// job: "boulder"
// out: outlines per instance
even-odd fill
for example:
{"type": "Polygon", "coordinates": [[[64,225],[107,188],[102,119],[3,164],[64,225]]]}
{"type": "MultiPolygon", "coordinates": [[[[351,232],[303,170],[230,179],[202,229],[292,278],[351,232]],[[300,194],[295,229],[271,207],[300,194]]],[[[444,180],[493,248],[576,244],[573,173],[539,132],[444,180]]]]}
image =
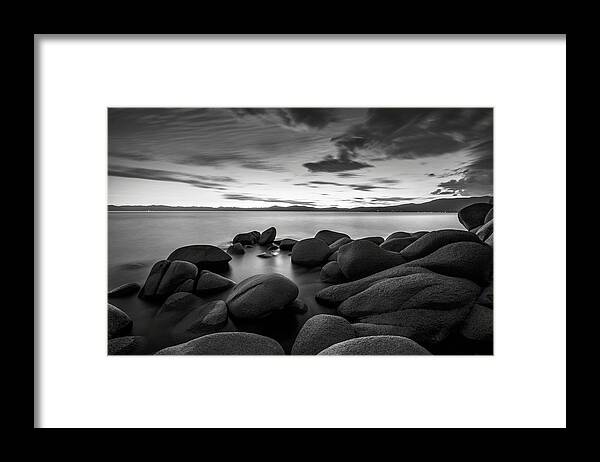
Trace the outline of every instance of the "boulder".
{"type": "Polygon", "coordinates": [[[193,264],[187,261],[176,260],[171,262],[161,280],[155,294],[158,297],[165,297],[175,292],[178,287],[185,281],[188,279],[195,279],[198,273],[198,268],[193,264]]]}
{"type": "Polygon", "coordinates": [[[108,340],[108,355],[137,355],[142,354],[147,347],[148,343],[145,337],[139,336],[125,336],[108,340]]]}
{"type": "Polygon", "coordinates": [[[411,237],[419,238],[429,233],[429,231],[419,231],[411,233],[411,237]]]}
{"type": "Polygon", "coordinates": [[[253,233],[240,233],[235,236],[232,241],[232,245],[238,243],[242,245],[253,245],[257,243],[258,239],[253,233]]]}
{"type": "Polygon", "coordinates": [[[110,304],[107,304],[108,312],[108,338],[111,339],[113,338],[127,335],[132,329],[133,323],[129,316],[124,312],[118,308],[110,304]]]}
{"type": "Polygon", "coordinates": [[[157,355],[283,355],[284,351],[280,344],[273,339],[257,334],[245,332],[220,332],[203,336],[192,340],[182,344],[162,349],[155,354],[157,355]]]}
{"type": "Polygon", "coordinates": [[[339,239],[330,245],[329,246],[330,252],[334,252],[338,251],[340,247],[353,241],[350,237],[344,237],[339,239]]]}
{"type": "Polygon", "coordinates": [[[381,335],[398,335],[403,336],[404,331],[402,327],[396,326],[394,325],[382,324],[364,323],[358,322],[360,323],[353,323],[352,326],[354,330],[357,337],[361,337],[381,335]]]}
{"type": "Polygon", "coordinates": [[[469,279],[477,283],[482,286],[486,286],[490,283],[493,269],[493,251],[491,247],[479,242],[456,242],[445,246],[422,258],[410,261],[407,266],[419,266],[444,275],[469,279]]]}
{"type": "Polygon", "coordinates": [[[365,237],[357,239],[358,240],[366,240],[375,243],[376,245],[380,245],[384,242],[384,238],[379,236],[368,236],[370,237],[365,237]]]}
{"type": "Polygon", "coordinates": [[[382,335],[378,336],[361,337],[348,340],[333,345],[318,353],[320,355],[430,355],[430,352],[411,339],[399,336],[394,336],[382,335]]]}
{"type": "Polygon", "coordinates": [[[337,261],[337,256],[338,258],[339,251],[335,251],[328,257],[327,261],[331,262],[333,261],[337,261]]]}
{"type": "Polygon", "coordinates": [[[493,209],[492,207],[486,215],[484,219],[484,224],[488,222],[493,219],[493,209]]]}
{"type": "Polygon", "coordinates": [[[220,248],[210,245],[191,245],[179,248],[172,252],[167,258],[168,261],[180,260],[189,262],[194,264],[200,269],[211,269],[213,270],[226,268],[232,257],[220,248]]]}
{"type": "Polygon", "coordinates": [[[465,207],[458,211],[458,218],[461,224],[468,230],[472,229],[483,224],[486,216],[492,208],[492,204],[486,203],[475,203],[465,207]]]}
{"type": "Polygon", "coordinates": [[[292,347],[291,355],[315,355],[331,345],[356,337],[353,327],[347,320],[339,316],[324,314],[317,314],[306,321],[299,332],[292,347]]]}
{"type": "Polygon", "coordinates": [[[245,254],[245,252],[244,245],[238,242],[229,247],[227,251],[227,252],[231,254],[240,255],[245,254]]]}
{"type": "Polygon", "coordinates": [[[320,274],[321,281],[328,283],[336,284],[348,281],[342,272],[337,261],[330,261],[322,267],[320,274]]]}
{"type": "Polygon", "coordinates": [[[493,284],[490,284],[490,285],[484,288],[479,297],[477,301],[477,304],[490,308],[493,308],[493,284]]]}
{"type": "Polygon", "coordinates": [[[223,291],[235,285],[235,282],[225,277],[207,270],[202,270],[197,280],[195,292],[199,294],[214,293],[223,291]]]}
{"type": "Polygon", "coordinates": [[[430,232],[419,238],[411,244],[404,248],[400,253],[404,257],[408,260],[412,260],[423,257],[446,245],[457,242],[480,242],[476,235],[468,231],[447,229],[430,232]]]}
{"type": "Polygon", "coordinates": [[[220,299],[206,303],[200,303],[177,322],[172,331],[173,335],[177,338],[194,338],[203,335],[205,335],[219,331],[227,322],[228,316],[226,303],[220,299]]]}
{"type": "Polygon", "coordinates": [[[400,252],[408,246],[417,240],[419,238],[413,237],[406,237],[404,238],[395,238],[384,241],[380,246],[384,250],[396,252],[400,252]]]}
{"type": "Polygon", "coordinates": [[[385,239],[386,241],[389,240],[399,238],[404,238],[411,237],[411,233],[399,231],[391,234],[385,239]]]}
{"type": "Polygon", "coordinates": [[[153,320],[153,329],[158,332],[163,332],[169,329],[190,313],[203,307],[207,303],[203,299],[191,293],[181,292],[177,292],[168,297],[157,312],[153,320]]]}
{"type": "Polygon", "coordinates": [[[108,297],[116,298],[117,297],[123,297],[131,295],[138,292],[140,289],[140,285],[134,282],[132,283],[127,283],[114,288],[108,292],[108,297]]]}
{"type": "Polygon", "coordinates": [[[259,239],[258,240],[258,244],[262,246],[266,246],[270,244],[275,240],[276,234],[276,229],[273,227],[271,227],[266,230],[262,232],[259,239]]]}
{"type": "Polygon", "coordinates": [[[298,296],[299,290],[296,284],[281,274],[276,273],[256,275],[246,279],[238,284],[234,287],[226,300],[230,313],[235,317],[243,319],[252,319],[264,317],[275,311],[281,310],[298,296]]]}
{"type": "Polygon", "coordinates": [[[339,232],[328,230],[319,230],[314,237],[323,241],[328,245],[330,245],[336,241],[344,237],[349,238],[347,234],[339,232]]]}
{"type": "Polygon", "coordinates": [[[475,304],[468,315],[460,327],[459,332],[462,336],[470,340],[479,341],[491,341],[493,338],[493,310],[490,308],[477,304],[475,304]]]}
{"type": "Polygon", "coordinates": [[[288,239],[282,239],[279,245],[280,249],[285,251],[290,250],[293,248],[297,241],[298,240],[286,238],[288,239]]]}
{"type": "Polygon", "coordinates": [[[256,240],[257,243],[260,238],[261,234],[259,231],[252,231],[251,234],[253,234],[255,236],[256,240]]]}
{"type": "Polygon", "coordinates": [[[321,265],[326,260],[330,253],[330,249],[324,240],[316,238],[307,238],[309,239],[304,239],[296,243],[292,249],[291,262],[295,264],[307,267],[313,267],[321,265]]]}
{"type": "Polygon", "coordinates": [[[351,280],[358,279],[378,272],[391,267],[401,265],[407,261],[400,254],[382,249],[374,243],[366,240],[359,240],[345,245],[340,248],[337,260],[341,270],[345,277],[351,280]]]}
{"type": "Polygon", "coordinates": [[[195,284],[195,280],[193,279],[186,279],[175,291],[175,293],[185,292],[188,293],[192,293],[194,292],[195,284]]]}
{"type": "Polygon", "coordinates": [[[493,219],[483,225],[475,232],[476,234],[483,243],[486,239],[492,235],[493,231],[493,219]]]}
{"type": "Polygon", "coordinates": [[[144,285],[140,291],[137,297],[144,299],[150,299],[156,296],[156,292],[163,276],[167,270],[170,263],[168,260],[162,260],[155,263],[151,269],[149,274],[146,280],[144,285]]]}

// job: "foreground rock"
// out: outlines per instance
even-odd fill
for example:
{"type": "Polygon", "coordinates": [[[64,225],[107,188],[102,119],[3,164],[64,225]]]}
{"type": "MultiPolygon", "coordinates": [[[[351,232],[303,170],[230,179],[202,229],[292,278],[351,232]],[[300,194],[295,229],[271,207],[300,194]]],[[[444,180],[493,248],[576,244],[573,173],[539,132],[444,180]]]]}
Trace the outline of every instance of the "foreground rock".
{"type": "Polygon", "coordinates": [[[475,234],[477,235],[482,242],[484,242],[492,235],[493,231],[493,219],[480,226],[478,229],[475,234]]]}
{"type": "Polygon", "coordinates": [[[342,238],[350,238],[347,234],[339,232],[328,230],[320,230],[315,236],[315,238],[324,241],[328,246],[332,244],[336,241],[342,238]]]}
{"type": "Polygon", "coordinates": [[[475,203],[461,209],[458,213],[458,218],[460,222],[467,230],[471,230],[479,226],[483,225],[487,214],[492,208],[492,204],[486,203],[475,203]]]}
{"type": "Polygon", "coordinates": [[[320,274],[321,281],[328,283],[336,284],[348,281],[342,272],[339,265],[336,261],[330,261],[322,267],[320,274]]]}
{"type": "Polygon", "coordinates": [[[493,339],[493,310],[490,308],[477,304],[475,304],[469,314],[460,327],[459,333],[465,338],[470,340],[488,342],[493,339]]]}
{"type": "Polygon", "coordinates": [[[198,268],[193,264],[187,261],[174,260],[176,261],[171,261],[166,271],[163,276],[155,293],[156,297],[165,297],[175,292],[178,287],[184,282],[189,279],[195,279],[198,273],[198,268]]]}
{"type": "Polygon", "coordinates": [[[119,297],[125,297],[137,293],[140,289],[140,285],[137,283],[127,283],[117,287],[113,289],[108,292],[108,297],[116,298],[119,297]]]}
{"type": "Polygon", "coordinates": [[[195,292],[199,294],[217,293],[225,290],[235,285],[235,282],[225,277],[207,270],[202,270],[196,283],[195,292]]]}
{"type": "Polygon", "coordinates": [[[142,288],[139,293],[138,296],[143,299],[150,299],[156,296],[156,292],[161,280],[167,269],[170,264],[169,260],[162,260],[155,263],[151,269],[143,287],[142,288]]]}
{"type": "Polygon", "coordinates": [[[339,316],[323,314],[318,314],[308,319],[304,324],[296,338],[291,351],[291,355],[315,355],[331,345],[356,337],[353,327],[347,320],[339,316]]]}
{"type": "Polygon", "coordinates": [[[488,222],[493,219],[493,209],[492,207],[486,215],[484,219],[484,224],[488,222]]]}
{"type": "Polygon", "coordinates": [[[477,236],[470,232],[461,230],[445,229],[430,232],[414,241],[399,253],[408,260],[412,260],[423,257],[432,253],[440,248],[452,243],[459,242],[479,242],[477,236]]]}
{"type": "Polygon", "coordinates": [[[340,247],[353,241],[350,237],[344,237],[340,239],[329,245],[329,248],[331,253],[336,252],[338,251],[340,247]]]}
{"type": "Polygon", "coordinates": [[[232,243],[232,244],[236,244],[238,243],[242,245],[242,246],[247,245],[253,245],[257,243],[258,239],[255,234],[250,232],[251,233],[242,233],[238,234],[233,238],[232,243]]]}
{"type": "Polygon", "coordinates": [[[380,248],[384,249],[384,250],[396,252],[400,252],[418,239],[415,237],[405,237],[403,238],[394,238],[387,240],[380,244],[380,248]]]}
{"type": "Polygon", "coordinates": [[[298,297],[299,290],[296,284],[281,274],[275,273],[257,275],[246,279],[233,288],[226,301],[227,305],[232,316],[242,319],[254,319],[263,317],[280,310],[298,297]]]}
{"type": "Polygon", "coordinates": [[[384,242],[384,238],[379,236],[368,236],[370,237],[365,237],[357,239],[358,240],[364,240],[372,242],[379,246],[380,245],[384,242]]]}
{"type": "Polygon", "coordinates": [[[173,335],[177,338],[192,338],[217,332],[227,323],[228,316],[226,303],[221,300],[217,300],[206,303],[203,303],[198,307],[191,311],[180,320],[173,328],[173,335]]]}
{"type": "Polygon", "coordinates": [[[227,267],[228,263],[231,259],[231,256],[221,249],[211,245],[191,245],[183,247],[177,249],[166,258],[170,261],[179,260],[187,261],[194,264],[200,269],[219,270],[227,267]]]}
{"type": "Polygon", "coordinates": [[[245,254],[245,250],[243,245],[239,242],[233,244],[228,248],[227,252],[231,254],[240,255],[245,254]]]}
{"type": "Polygon", "coordinates": [[[107,304],[108,310],[108,338],[110,339],[126,335],[131,331],[133,325],[132,321],[127,314],[118,308],[110,304],[107,304]]]}
{"type": "Polygon", "coordinates": [[[284,251],[292,250],[294,246],[297,242],[297,240],[293,239],[285,238],[287,239],[282,239],[279,245],[280,249],[284,251]]]}
{"type": "Polygon", "coordinates": [[[337,261],[341,270],[345,277],[351,280],[358,279],[376,273],[385,269],[403,264],[407,261],[398,253],[388,251],[383,249],[374,243],[366,240],[359,240],[342,246],[339,250],[337,261]]]}
{"type": "Polygon", "coordinates": [[[276,229],[273,227],[271,227],[266,230],[262,232],[258,240],[258,244],[262,246],[266,246],[271,244],[275,240],[276,234],[276,229]]]}
{"type": "Polygon", "coordinates": [[[399,238],[405,238],[412,237],[411,233],[400,231],[390,234],[385,240],[387,241],[388,240],[399,238]]]}
{"type": "Polygon", "coordinates": [[[146,338],[142,336],[125,336],[123,337],[113,338],[108,341],[108,355],[135,355],[144,354],[148,344],[146,338]]]}
{"type": "Polygon", "coordinates": [[[335,344],[318,353],[320,355],[430,355],[429,351],[424,348],[412,340],[401,336],[391,336],[384,335],[380,336],[373,336],[356,338],[335,344]]]}
{"type": "Polygon", "coordinates": [[[330,253],[330,249],[325,241],[317,238],[309,238],[297,242],[292,249],[291,262],[295,264],[307,267],[313,267],[321,265],[326,260],[330,253]]]}
{"type": "Polygon", "coordinates": [[[273,339],[253,333],[241,332],[222,332],[207,335],[184,343],[163,349],[157,352],[156,355],[283,355],[284,351],[280,344],[273,339]]]}

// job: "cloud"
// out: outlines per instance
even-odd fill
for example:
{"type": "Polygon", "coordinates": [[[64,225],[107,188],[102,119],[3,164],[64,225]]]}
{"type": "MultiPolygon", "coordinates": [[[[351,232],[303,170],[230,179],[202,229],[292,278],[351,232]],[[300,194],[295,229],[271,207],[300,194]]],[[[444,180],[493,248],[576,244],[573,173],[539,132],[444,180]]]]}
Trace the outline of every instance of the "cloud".
{"type": "Polygon", "coordinates": [[[304,163],[303,166],[312,172],[339,172],[356,170],[373,167],[373,165],[363,162],[355,161],[347,157],[334,158],[333,156],[326,156],[322,161],[304,163]]]}
{"type": "Polygon", "coordinates": [[[339,177],[346,178],[350,178],[360,176],[354,173],[343,172],[336,175],[339,177]]]}
{"type": "Polygon", "coordinates": [[[456,193],[454,191],[450,190],[445,191],[443,190],[438,188],[430,193],[432,195],[455,195],[456,193]]]}
{"type": "Polygon", "coordinates": [[[218,176],[196,175],[167,170],[130,167],[109,167],[108,176],[130,178],[170,182],[175,182],[187,184],[199,188],[221,190],[226,190],[225,183],[235,182],[236,180],[227,176],[218,176]]]}
{"type": "Polygon", "coordinates": [[[307,201],[287,200],[276,198],[267,198],[261,197],[242,194],[228,193],[222,195],[226,199],[244,201],[264,202],[275,203],[279,203],[291,205],[315,206],[314,202],[307,201]]]}
{"type": "Polygon", "coordinates": [[[337,115],[337,110],[329,108],[234,108],[230,110],[238,117],[245,117],[252,116],[277,125],[294,130],[300,130],[321,129],[338,120],[337,115]]]}
{"type": "Polygon", "coordinates": [[[386,184],[397,184],[401,182],[400,180],[389,178],[374,178],[372,181],[379,183],[386,184]]]}
{"type": "Polygon", "coordinates": [[[356,184],[340,183],[336,182],[315,180],[304,183],[296,183],[293,185],[300,186],[306,186],[316,188],[322,185],[328,185],[342,187],[346,187],[354,190],[361,191],[370,191],[374,189],[390,189],[387,187],[368,184],[356,184]]]}
{"type": "Polygon", "coordinates": [[[418,199],[418,197],[409,197],[396,196],[392,197],[376,197],[368,198],[366,199],[372,202],[391,202],[404,201],[408,201],[418,199]]]}

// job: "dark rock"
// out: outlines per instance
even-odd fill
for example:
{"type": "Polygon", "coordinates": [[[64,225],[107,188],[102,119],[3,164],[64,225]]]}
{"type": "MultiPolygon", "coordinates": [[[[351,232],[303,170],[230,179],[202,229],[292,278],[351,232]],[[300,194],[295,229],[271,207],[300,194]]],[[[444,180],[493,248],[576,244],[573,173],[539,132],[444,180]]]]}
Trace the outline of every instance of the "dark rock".
{"type": "Polygon", "coordinates": [[[458,214],[458,218],[461,224],[468,230],[472,229],[483,224],[486,216],[492,208],[492,204],[486,203],[474,203],[459,210],[458,214]]]}
{"type": "Polygon", "coordinates": [[[268,251],[257,254],[257,257],[262,258],[271,258],[275,256],[272,252],[268,251]]]}
{"type": "Polygon", "coordinates": [[[488,222],[493,219],[493,209],[492,207],[486,215],[484,219],[484,224],[488,222]]]}
{"type": "Polygon", "coordinates": [[[188,261],[196,265],[200,269],[210,269],[214,270],[224,268],[226,268],[232,257],[220,248],[210,245],[191,245],[177,249],[168,256],[167,260],[171,261],[178,260],[188,261]]]}
{"type": "Polygon", "coordinates": [[[489,308],[493,308],[493,284],[490,284],[490,285],[484,288],[479,297],[477,301],[478,302],[476,303],[489,308]]]}
{"type": "MultiPolygon", "coordinates": [[[[469,279],[483,286],[488,285],[491,280],[493,265],[493,251],[491,247],[479,242],[456,242],[445,246],[422,258],[410,261],[406,266],[419,266],[444,275],[469,279]]],[[[428,236],[426,236],[420,239],[424,239],[428,236]]]]}
{"type": "Polygon", "coordinates": [[[446,245],[457,242],[480,242],[476,235],[470,232],[461,230],[444,229],[430,232],[419,238],[399,253],[408,260],[412,260],[423,257],[446,245]]]}
{"type": "Polygon", "coordinates": [[[276,229],[273,227],[271,227],[266,230],[262,232],[259,239],[258,240],[258,244],[262,246],[266,246],[270,244],[275,240],[276,234],[276,229]]]}
{"type": "Polygon", "coordinates": [[[280,344],[271,338],[252,333],[244,332],[221,332],[203,336],[182,344],[166,348],[161,350],[156,353],[158,355],[283,355],[284,351],[280,344]]]}
{"type": "Polygon", "coordinates": [[[379,236],[371,236],[369,237],[365,237],[357,239],[358,240],[366,240],[375,243],[376,245],[380,245],[384,242],[384,238],[379,236]]]}
{"type": "Polygon", "coordinates": [[[271,252],[275,251],[279,251],[281,249],[276,245],[273,244],[271,245],[267,248],[267,251],[271,251],[271,252]]]}
{"type": "Polygon", "coordinates": [[[411,237],[411,233],[399,231],[391,234],[385,239],[386,241],[389,240],[399,238],[404,238],[411,237]]]}
{"type": "Polygon", "coordinates": [[[298,240],[292,239],[282,239],[279,245],[280,249],[285,251],[290,250],[293,248],[297,241],[298,240]]]}
{"type": "Polygon", "coordinates": [[[133,323],[129,316],[124,312],[118,308],[110,304],[107,304],[108,310],[108,338],[111,339],[113,338],[127,335],[132,329],[133,323]]]}
{"type": "Polygon", "coordinates": [[[330,261],[322,267],[320,274],[321,281],[328,283],[336,284],[348,281],[342,272],[337,261],[330,261]]]}
{"type": "Polygon", "coordinates": [[[337,240],[329,246],[330,252],[334,252],[338,251],[340,247],[353,241],[350,237],[344,237],[337,240]]]}
{"type": "Polygon", "coordinates": [[[295,264],[308,267],[312,267],[321,265],[326,260],[330,253],[330,250],[327,244],[323,240],[316,238],[310,238],[299,241],[295,244],[292,250],[291,261],[295,264]]]}
{"type": "Polygon", "coordinates": [[[286,305],[284,309],[296,313],[304,313],[308,311],[308,306],[304,301],[300,299],[297,299],[286,305]]]}
{"type": "Polygon", "coordinates": [[[381,335],[396,335],[403,336],[404,332],[403,328],[398,326],[385,324],[359,323],[353,323],[352,326],[354,330],[357,337],[361,337],[381,335]]]}
{"type": "Polygon", "coordinates": [[[113,289],[108,292],[108,297],[123,297],[131,295],[138,292],[140,289],[140,285],[137,283],[127,283],[117,287],[113,289]]]}
{"type": "Polygon", "coordinates": [[[196,287],[195,291],[200,294],[205,293],[214,293],[218,292],[223,291],[235,285],[235,282],[225,277],[207,270],[202,270],[198,279],[196,283],[196,287]]]}
{"type": "Polygon", "coordinates": [[[429,231],[416,231],[418,232],[411,233],[411,237],[419,238],[429,233],[429,231]]]}
{"type": "Polygon", "coordinates": [[[239,242],[232,245],[228,248],[227,252],[231,254],[240,255],[245,254],[245,252],[244,245],[243,245],[239,242]]]}
{"type": "Polygon", "coordinates": [[[338,258],[339,251],[335,251],[328,257],[327,261],[331,262],[333,261],[337,261],[337,256],[338,258]]]}
{"type": "Polygon", "coordinates": [[[337,261],[344,276],[351,280],[358,279],[378,272],[391,267],[401,265],[407,261],[400,254],[382,249],[377,245],[372,242],[364,240],[358,240],[343,246],[339,250],[337,261]]]}
{"type": "Polygon", "coordinates": [[[261,318],[275,311],[281,310],[298,296],[299,290],[295,283],[282,275],[277,273],[252,276],[246,279],[233,288],[226,301],[230,312],[235,317],[245,319],[261,318]]]}
{"type": "Polygon", "coordinates": [[[175,293],[184,292],[188,293],[192,293],[194,292],[195,280],[193,279],[186,279],[175,291],[175,293]]]}
{"type": "Polygon", "coordinates": [[[401,251],[414,242],[419,238],[413,237],[407,237],[405,238],[395,238],[384,241],[380,246],[383,249],[388,251],[399,252],[401,251]]]}
{"type": "Polygon", "coordinates": [[[177,292],[168,297],[161,306],[154,317],[153,324],[154,330],[158,332],[167,330],[176,324],[188,314],[202,307],[206,302],[201,298],[191,293],[183,292],[177,292]]]}
{"type": "Polygon", "coordinates": [[[261,234],[259,231],[252,231],[251,234],[253,234],[255,236],[256,240],[257,243],[260,238],[261,234]]]}
{"type": "Polygon", "coordinates": [[[348,340],[333,345],[318,353],[320,355],[430,355],[430,352],[411,339],[399,336],[394,336],[382,335],[378,336],[361,337],[348,340]]]}
{"type": "Polygon", "coordinates": [[[173,328],[173,335],[177,338],[181,339],[186,338],[197,337],[201,335],[205,335],[219,331],[227,322],[228,316],[226,303],[220,299],[206,303],[202,302],[182,318],[179,321],[173,328]]]}
{"type": "Polygon", "coordinates": [[[232,241],[232,244],[236,244],[238,243],[242,245],[253,245],[257,243],[258,239],[253,233],[240,233],[235,236],[232,241]]]}
{"type": "Polygon", "coordinates": [[[344,237],[349,238],[347,234],[329,230],[320,230],[315,236],[315,238],[324,241],[328,246],[332,244],[336,241],[344,237]]]}
{"type": "Polygon", "coordinates": [[[140,291],[138,296],[143,299],[150,299],[155,297],[158,287],[163,276],[167,270],[170,263],[168,260],[162,260],[155,263],[151,269],[149,274],[144,285],[140,291]]]}
{"type": "Polygon", "coordinates": [[[125,336],[108,340],[108,355],[137,355],[142,354],[147,347],[148,343],[144,336],[125,336]]]}
{"type": "Polygon", "coordinates": [[[481,341],[491,341],[493,337],[493,310],[490,308],[477,304],[475,304],[468,315],[460,327],[459,333],[464,337],[470,340],[481,341]]]}
{"type": "Polygon", "coordinates": [[[487,238],[491,236],[493,232],[493,219],[483,225],[479,227],[480,228],[476,231],[475,232],[476,234],[482,242],[486,242],[487,238]]]}
{"type": "Polygon", "coordinates": [[[491,247],[493,247],[493,233],[485,240],[485,244],[486,244],[491,247]]]}
{"type": "Polygon", "coordinates": [[[198,273],[198,268],[193,264],[187,261],[176,260],[171,262],[161,280],[155,295],[158,297],[165,297],[175,292],[176,289],[184,282],[188,279],[195,279],[198,273]]]}
{"type": "Polygon", "coordinates": [[[345,319],[338,316],[323,314],[318,314],[308,319],[303,325],[296,338],[291,351],[291,355],[315,355],[331,345],[356,337],[354,330],[350,323],[345,319]]]}

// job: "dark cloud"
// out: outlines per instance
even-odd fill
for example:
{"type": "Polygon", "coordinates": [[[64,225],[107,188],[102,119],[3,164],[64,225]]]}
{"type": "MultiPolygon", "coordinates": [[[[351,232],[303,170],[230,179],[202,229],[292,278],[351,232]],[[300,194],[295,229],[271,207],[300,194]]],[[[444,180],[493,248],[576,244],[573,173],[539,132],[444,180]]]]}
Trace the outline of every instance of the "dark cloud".
{"type": "Polygon", "coordinates": [[[290,205],[315,206],[316,204],[313,202],[307,201],[287,200],[276,198],[268,198],[249,195],[241,194],[228,193],[222,195],[226,199],[245,201],[269,202],[272,203],[280,203],[290,205]]]}
{"type": "Polygon", "coordinates": [[[389,178],[374,178],[372,181],[379,183],[386,184],[397,184],[401,182],[400,180],[389,178]]]}
{"type": "Polygon", "coordinates": [[[356,177],[360,176],[354,173],[342,172],[343,173],[338,173],[337,176],[343,178],[348,178],[356,177]]]}
{"type": "Polygon", "coordinates": [[[234,108],[230,110],[237,116],[242,117],[253,116],[284,127],[296,130],[321,129],[338,120],[337,115],[337,110],[328,108],[234,108]]]}
{"type": "Polygon", "coordinates": [[[316,180],[303,183],[296,183],[293,185],[302,186],[306,186],[316,188],[322,185],[330,185],[334,186],[351,188],[351,189],[359,191],[370,191],[374,189],[390,189],[387,187],[368,184],[355,184],[341,183],[326,181],[322,181],[316,180]]]}
{"type": "Polygon", "coordinates": [[[108,176],[130,178],[160,181],[184,183],[195,187],[207,189],[226,190],[225,184],[237,181],[232,178],[225,176],[213,176],[188,174],[174,171],[145,168],[123,167],[110,167],[108,171],[108,176]]]}
{"type": "Polygon", "coordinates": [[[366,168],[373,167],[373,165],[363,162],[356,161],[351,159],[347,156],[336,158],[332,156],[326,156],[323,160],[315,162],[304,163],[303,166],[312,172],[339,172],[363,169],[366,168]]]}
{"type": "Polygon", "coordinates": [[[432,195],[455,195],[455,192],[450,190],[445,191],[443,190],[438,188],[430,193],[432,195]]]}
{"type": "Polygon", "coordinates": [[[375,197],[369,198],[367,199],[371,202],[391,202],[404,201],[408,201],[418,199],[418,197],[409,197],[395,196],[393,197],[375,197]]]}

